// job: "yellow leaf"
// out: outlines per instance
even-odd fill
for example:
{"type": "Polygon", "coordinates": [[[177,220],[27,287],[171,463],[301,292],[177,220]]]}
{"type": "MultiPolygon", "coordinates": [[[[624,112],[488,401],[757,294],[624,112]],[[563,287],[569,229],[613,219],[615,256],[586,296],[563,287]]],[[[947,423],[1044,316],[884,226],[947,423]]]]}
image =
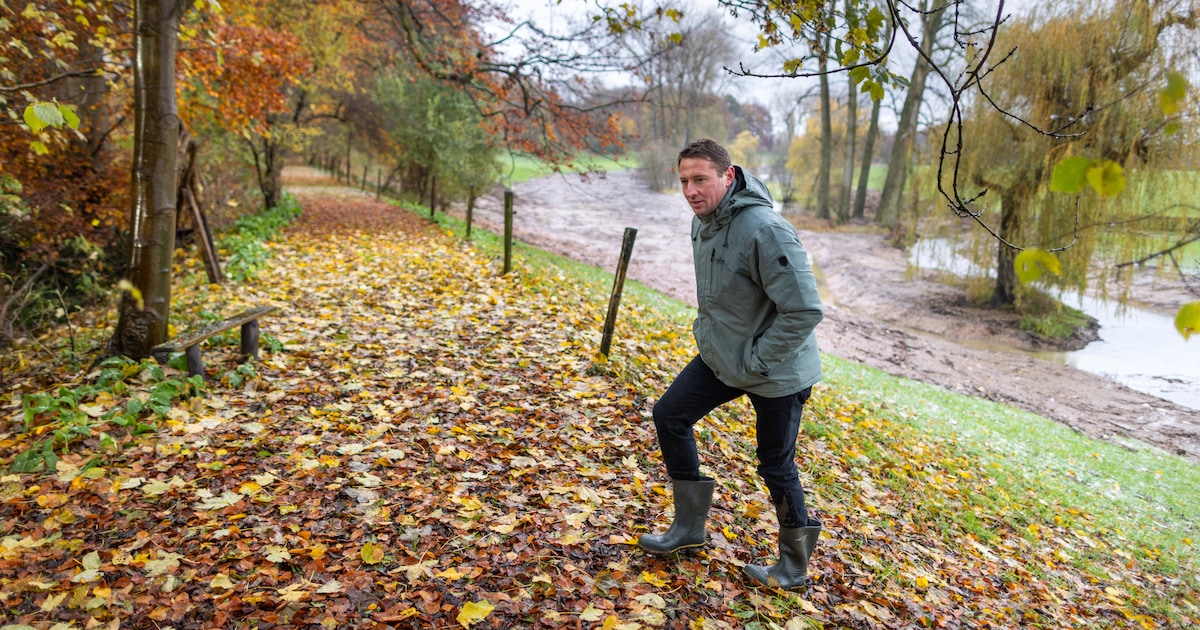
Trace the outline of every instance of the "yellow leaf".
{"type": "Polygon", "coordinates": [[[1059,259],[1052,253],[1036,248],[1031,248],[1021,251],[1015,258],[1014,265],[1018,280],[1023,283],[1033,282],[1040,278],[1044,273],[1048,271],[1057,275],[1061,273],[1061,265],[1059,259]]]}
{"type": "Polygon", "coordinates": [[[1123,174],[1123,168],[1117,163],[1111,160],[1105,160],[1088,169],[1086,177],[1088,182],[1101,196],[1110,197],[1118,194],[1124,190],[1125,184],[1125,178],[1123,174]]]}
{"type": "Polygon", "coordinates": [[[288,602],[298,602],[308,597],[310,591],[304,590],[302,584],[293,584],[277,591],[281,599],[288,602]]]}
{"type": "Polygon", "coordinates": [[[103,405],[92,403],[85,403],[78,406],[79,410],[82,411],[90,417],[97,418],[101,416],[105,413],[106,409],[103,405]]]}
{"type": "Polygon", "coordinates": [[[275,563],[283,562],[291,559],[291,555],[288,549],[285,547],[277,545],[268,545],[265,550],[264,557],[269,561],[275,563]]]}
{"type": "Polygon", "coordinates": [[[1191,302],[1181,307],[1177,314],[1174,322],[1177,329],[1184,338],[1186,340],[1190,339],[1190,335],[1194,333],[1200,332],[1200,302],[1191,302]]]}
{"type": "Polygon", "coordinates": [[[722,532],[726,539],[730,541],[736,540],[739,536],[731,530],[727,524],[723,529],[722,532]]]}
{"type": "Polygon", "coordinates": [[[595,608],[593,604],[589,603],[585,610],[580,614],[579,618],[583,621],[593,622],[598,621],[603,617],[603,612],[595,608]]]}
{"type": "Polygon", "coordinates": [[[667,585],[667,581],[648,571],[643,571],[640,576],[640,580],[651,585],[659,587],[663,587],[667,585]]]}
{"type": "Polygon", "coordinates": [[[92,551],[85,556],[82,560],[82,564],[85,569],[92,570],[99,569],[102,564],[102,562],[97,551],[92,551]]]}
{"type": "Polygon", "coordinates": [[[62,592],[56,595],[49,595],[40,607],[42,611],[47,613],[55,611],[70,592],[62,592]]]}
{"type": "Polygon", "coordinates": [[[215,589],[223,589],[230,590],[234,588],[234,584],[226,574],[221,573],[215,576],[209,583],[209,587],[215,589]]]}
{"type": "Polygon", "coordinates": [[[477,602],[470,602],[464,605],[455,619],[464,627],[468,627],[485,619],[494,609],[494,606],[484,599],[477,602]]]}
{"type": "Polygon", "coordinates": [[[372,542],[368,542],[363,545],[360,554],[361,559],[366,563],[372,565],[380,563],[384,558],[384,550],[382,546],[372,542]]]}
{"type": "Polygon", "coordinates": [[[915,584],[919,589],[924,589],[928,588],[929,582],[927,577],[923,576],[916,577],[915,584]]]}
{"type": "Polygon", "coordinates": [[[443,578],[452,581],[458,580],[468,576],[468,574],[460,572],[456,567],[452,567],[434,575],[437,577],[443,578]]]}

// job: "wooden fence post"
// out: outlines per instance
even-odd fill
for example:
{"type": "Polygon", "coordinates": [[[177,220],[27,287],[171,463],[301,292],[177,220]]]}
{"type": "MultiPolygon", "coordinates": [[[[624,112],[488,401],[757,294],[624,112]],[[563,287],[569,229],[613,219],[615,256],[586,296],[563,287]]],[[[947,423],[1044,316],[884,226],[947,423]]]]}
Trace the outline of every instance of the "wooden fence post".
{"type": "Polygon", "coordinates": [[[637,232],[637,228],[627,227],[624,232],[620,257],[609,302],[608,310],[603,331],[600,353],[607,357],[610,351],[616,318],[627,270],[631,257],[632,250],[637,232]]]}
{"type": "Polygon", "coordinates": [[[363,172],[361,180],[361,191],[365,192],[368,182],[367,175],[368,177],[368,164],[363,164],[363,172]]]}
{"type": "Polygon", "coordinates": [[[430,216],[432,219],[435,215],[436,209],[436,176],[431,176],[430,197],[430,216]]]}
{"type": "Polygon", "coordinates": [[[377,171],[376,199],[380,199],[381,195],[382,187],[382,180],[381,167],[377,171]]]}
{"type": "Polygon", "coordinates": [[[507,274],[511,269],[512,245],[513,221],[513,190],[506,190],[504,200],[504,253],[503,274],[507,274]]]}
{"type": "Polygon", "coordinates": [[[473,208],[475,201],[475,188],[472,184],[469,188],[467,205],[465,219],[466,224],[465,233],[465,238],[469,239],[471,235],[471,231],[473,214],[473,208]]]}

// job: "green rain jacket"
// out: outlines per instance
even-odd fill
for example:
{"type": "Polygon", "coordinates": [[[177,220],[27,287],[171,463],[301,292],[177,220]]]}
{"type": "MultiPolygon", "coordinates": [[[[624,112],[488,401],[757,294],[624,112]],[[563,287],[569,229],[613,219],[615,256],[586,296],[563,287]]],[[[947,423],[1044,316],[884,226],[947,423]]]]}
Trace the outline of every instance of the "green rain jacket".
{"type": "Polygon", "coordinates": [[[822,370],[814,329],[823,318],[824,312],[808,257],[792,225],[774,210],[771,196],[762,182],[735,166],[735,182],[715,211],[704,217],[694,216],[691,231],[697,287],[698,314],[692,327],[701,357],[723,384],[772,399],[795,394],[821,380],[822,370]]]}

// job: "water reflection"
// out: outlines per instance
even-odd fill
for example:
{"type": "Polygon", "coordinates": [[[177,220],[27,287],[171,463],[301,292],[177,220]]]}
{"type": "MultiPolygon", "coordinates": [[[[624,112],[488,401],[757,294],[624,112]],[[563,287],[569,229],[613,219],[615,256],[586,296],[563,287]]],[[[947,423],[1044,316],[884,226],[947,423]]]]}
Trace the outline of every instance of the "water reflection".
{"type": "MultiPolygon", "coordinates": [[[[1100,340],[1089,344],[1081,350],[1069,352],[1037,352],[1039,358],[1061,363],[1108,378],[1134,389],[1195,409],[1200,410],[1200,339],[1189,343],[1175,330],[1173,317],[1146,310],[1121,305],[1113,301],[1094,298],[1068,292],[1058,295],[1064,304],[1078,309],[1097,319],[1100,325],[1100,340]]],[[[961,277],[994,276],[993,269],[983,267],[956,253],[952,241],[941,238],[924,238],[910,249],[909,264],[925,269],[938,269],[961,277]]]]}

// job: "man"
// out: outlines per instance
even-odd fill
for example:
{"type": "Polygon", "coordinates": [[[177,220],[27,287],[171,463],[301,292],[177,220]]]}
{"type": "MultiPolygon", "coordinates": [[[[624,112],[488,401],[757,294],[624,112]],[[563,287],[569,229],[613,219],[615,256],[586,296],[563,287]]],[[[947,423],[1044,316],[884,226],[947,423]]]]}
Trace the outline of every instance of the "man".
{"type": "Polygon", "coordinates": [[[822,371],[814,330],[824,313],[808,258],[792,225],[774,210],[771,196],[762,182],[733,165],[725,149],[712,140],[700,140],[687,145],[678,155],[678,172],[684,196],[694,212],[691,229],[699,311],[692,327],[700,354],[685,367],[652,410],[663,459],[672,482],[675,511],[674,522],[666,533],[641,535],[637,544],[652,554],[666,555],[685,548],[704,546],[707,537],[705,526],[716,481],[701,474],[692,426],[718,406],[748,394],[756,413],[758,471],[768,488],[779,520],[779,562],[770,567],[747,565],[745,571],[756,583],[789,589],[807,584],[807,563],[821,530],[821,522],[809,517],[795,461],[795,454],[802,409],[822,371]]]}

